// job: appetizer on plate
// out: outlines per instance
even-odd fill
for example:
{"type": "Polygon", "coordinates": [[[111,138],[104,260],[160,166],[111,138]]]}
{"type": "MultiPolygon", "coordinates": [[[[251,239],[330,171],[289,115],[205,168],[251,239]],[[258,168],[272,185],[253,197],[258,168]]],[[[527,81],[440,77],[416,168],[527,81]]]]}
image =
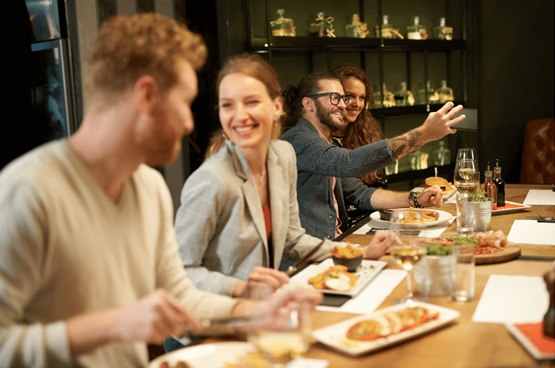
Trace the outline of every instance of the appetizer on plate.
{"type": "Polygon", "coordinates": [[[350,290],[356,283],[359,278],[356,274],[350,273],[349,274],[347,266],[336,265],[327,269],[315,276],[308,279],[308,283],[317,289],[327,289],[345,291],[350,290]]]}
{"type": "Polygon", "coordinates": [[[439,220],[440,214],[436,211],[426,209],[420,210],[416,210],[411,207],[409,209],[409,215],[403,219],[398,220],[395,222],[402,223],[420,223],[420,219],[416,215],[412,215],[417,211],[421,214],[421,218],[423,222],[433,222],[439,220]]]}
{"type": "Polygon", "coordinates": [[[418,306],[416,307],[408,308],[398,311],[385,313],[368,320],[363,320],[350,327],[346,334],[347,339],[362,341],[369,341],[374,340],[416,328],[422,324],[439,318],[439,312],[418,306]]]}
{"type": "Polygon", "coordinates": [[[457,243],[461,243],[474,247],[474,252],[476,255],[487,254],[491,254],[503,251],[507,247],[508,241],[506,237],[502,231],[493,231],[492,230],[485,232],[478,232],[471,236],[461,237],[456,236],[454,237],[439,237],[422,240],[423,244],[430,245],[437,245],[445,247],[450,247],[457,243]]]}

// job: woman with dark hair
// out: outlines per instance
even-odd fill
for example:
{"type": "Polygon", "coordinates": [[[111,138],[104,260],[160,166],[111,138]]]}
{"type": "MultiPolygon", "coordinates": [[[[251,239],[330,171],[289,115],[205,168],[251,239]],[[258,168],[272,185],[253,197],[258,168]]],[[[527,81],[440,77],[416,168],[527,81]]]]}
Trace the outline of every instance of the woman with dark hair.
{"type": "MultiPolygon", "coordinates": [[[[320,239],[307,235],[300,222],[296,188],[297,182],[297,170],[295,154],[292,146],[284,141],[273,139],[282,110],[283,100],[277,75],[273,68],[258,55],[243,54],[230,58],[220,72],[217,80],[219,116],[223,131],[221,135],[225,142],[221,148],[210,156],[186,181],[181,196],[181,205],[177,212],[175,227],[180,256],[190,278],[199,289],[237,297],[242,296],[249,285],[258,282],[264,283],[274,290],[290,280],[286,274],[277,270],[283,255],[292,260],[298,260],[320,243],[320,239]]],[[[379,259],[387,249],[387,233],[383,232],[375,236],[370,246],[363,248],[363,256],[367,259],[379,259]]],[[[328,251],[337,244],[327,240],[321,249],[313,256],[314,261],[329,257],[328,251]]]]}
{"type": "MultiPolygon", "coordinates": [[[[384,137],[382,130],[370,112],[367,108],[369,101],[373,101],[373,91],[371,87],[369,79],[365,72],[354,66],[345,65],[336,68],[331,72],[340,79],[345,91],[345,95],[349,98],[349,103],[344,112],[344,119],[349,123],[346,127],[339,131],[332,131],[331,137],[335,144],[341,147],[352,149],[382,140],[384,137]]],[[[384,183],[385,176],[384,169],[383,169],[359,176],[359,178],[368,185],[378,187],[387,187],[384,183]]]]}

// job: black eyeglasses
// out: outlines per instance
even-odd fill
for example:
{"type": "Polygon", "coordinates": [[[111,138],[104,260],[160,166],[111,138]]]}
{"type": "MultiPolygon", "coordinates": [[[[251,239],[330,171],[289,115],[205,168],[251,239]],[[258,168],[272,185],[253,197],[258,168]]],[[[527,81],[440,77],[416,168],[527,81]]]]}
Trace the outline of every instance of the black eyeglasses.
{"type": "Polygon", "coordinates": [[[338,93],[334,92],[329,92],[325,93],[321,93],[307,96],[305,97],[314,98],[329,95],[330,99],[330,103],[334,105],[338,105],[342,99],[347,107],[348,103],[349,105],[349,97],[347,96],[343,96],[338,93]]]}

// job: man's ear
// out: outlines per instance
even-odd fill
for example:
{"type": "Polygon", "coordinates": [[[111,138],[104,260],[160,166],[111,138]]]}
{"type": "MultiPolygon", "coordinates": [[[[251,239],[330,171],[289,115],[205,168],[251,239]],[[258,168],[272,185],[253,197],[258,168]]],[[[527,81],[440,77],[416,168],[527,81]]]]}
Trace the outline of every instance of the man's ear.
{"type": "Polygon", "coordinates": [[[154,106],[157,101],[159,97],[159,89],[157,84],[155,80],[152,76],[146,75],[139,78],[135,84],[133,90],[133,95],[138,109],[140,113],[150,115],[154,106]]]}
{"type": "Polygon", "coordinates": [[[303,107],[307,110],[314,110],[314,100],[308,97],[304,97],[302,101],[302,103],[303,107]]]}

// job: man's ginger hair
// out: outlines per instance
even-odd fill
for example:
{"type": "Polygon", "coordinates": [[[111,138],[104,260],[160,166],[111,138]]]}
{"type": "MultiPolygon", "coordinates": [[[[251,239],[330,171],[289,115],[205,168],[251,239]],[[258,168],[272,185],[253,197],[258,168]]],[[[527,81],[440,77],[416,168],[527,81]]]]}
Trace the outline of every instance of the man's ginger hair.
{"type": "Polygon", "coordinates": [[[101,103],[108,104],[132,88],[138,79],[146,75],[152,76],[155,80],[160,92],[164,93],[177,83],[179,59],[189,62],[197,72],[203,67],[207,57],[207,49],[202,37],[188,30],[185,25],[156,13],[143,13],[129,16],[117,16],[105,22],[100,29],[87,62],[88,70],[88,77],[86,81],[86,93],[88,101],[100,99],[101,103]]]}

